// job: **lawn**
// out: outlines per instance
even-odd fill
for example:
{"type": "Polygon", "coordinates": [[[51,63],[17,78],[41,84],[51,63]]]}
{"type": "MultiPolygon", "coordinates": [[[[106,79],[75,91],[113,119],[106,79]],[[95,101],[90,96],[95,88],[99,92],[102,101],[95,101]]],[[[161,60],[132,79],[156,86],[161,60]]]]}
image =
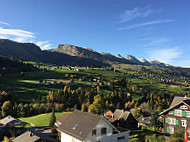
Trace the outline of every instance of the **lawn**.
{"type": "MultiPolygon", "coordinates": [[[[50,117],[52,113],[44,113],[46,114],[42,114],[30,117],[24,118],[19,118],[20,120],[25,122],[30,123],[36,126],[37,127],[44,127],[49,126],[49,123],[50,117]]],[[[58,113],[59,112],[55,113],[56,117],[56,119],[60,117],[65,113],[67,112],[62,112],[58,113]]]]}

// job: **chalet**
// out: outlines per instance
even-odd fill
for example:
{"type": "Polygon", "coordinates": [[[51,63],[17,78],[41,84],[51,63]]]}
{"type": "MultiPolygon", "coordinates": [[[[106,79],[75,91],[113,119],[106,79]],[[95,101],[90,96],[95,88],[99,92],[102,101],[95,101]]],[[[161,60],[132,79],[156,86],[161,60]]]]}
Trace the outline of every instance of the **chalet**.
{"type": "Polygon", "coordinates": [[[13,142],[59,142],[59,141],[52,137],[42,133],[32,132],[28,131],[19,136],[14,139],[13,142]]]}
{"type": "Polygon", "coordinates": [[[38,83],[41,84],[43,83],[43,80],[39,80],[38,83]]]}
{"type": "Polygon", "coordinates": [[[133,130],[137,128],[138,122],[134,117],[131,112],[118,109],[117,108],[113,114],[111,111],[106,112],[104,115],[106,119],[116,127],[120,129],[122,129],[133,130]]]}
{"type": "Polygon", "coordinates": [[[45,83],[46,86],[50,86],[52,84],[48,82],[45,83]]]}
{"type": "Polygon", "coordinates": [[[69,70],[72,70],[71,66],[70,68],[69,66],[69,70]]]}
{"type": "Polygon", "coordinates": [[[163,111],[160,115],[162,115],[164,120],[163,119],[164,127],[164,131],[167,135],[174,134],[175,131],[181,128],[184,129],[187,127],[188,135],[189,139],[188,137],[189,142],[190,142],[190,97],[181,97],[175,96],[173,100],[171,105],[167,110],[163,111]]]}
{"type": "Polygon", "coordinates": [[[22,122],[22,121],[13,117],[9,115],[9,116],[6,117],[1,120],[0,123],[3,127],[12,127],[16,126],[28,124],[26,122],[22,122]]]}
{"type": "Polygon", "coordinates": [[[62,117],[62,121],[61,125],[58,126],[57,130],[61,132],[61,142],[118,142],[116,141],[124,142],[128,142],[129,137],[129,133],[128,131],[124,132],[121,132],[108,121],[102,116],[85,112],[83,112],[76,110],[74,112],[69,115],[65,116],[67,117],[62,117]]]}
{"type": "Polygon", "coordinates": [[[84,69],[76,69],[77,72],[84,72],[84,69]]]}
{"type": "Polygon", "coordinates": [[[148,117],[140,117],[136,120],[138,120],[138,127],[142,127],[141,126],[148,128],[151,123],[151,117],[150,116],[148,117]]]}
{"type": "Polygon", "coordinates": [[[56,81],[52,81],[52,85],[57,85],[57,82],[56,81]]]}

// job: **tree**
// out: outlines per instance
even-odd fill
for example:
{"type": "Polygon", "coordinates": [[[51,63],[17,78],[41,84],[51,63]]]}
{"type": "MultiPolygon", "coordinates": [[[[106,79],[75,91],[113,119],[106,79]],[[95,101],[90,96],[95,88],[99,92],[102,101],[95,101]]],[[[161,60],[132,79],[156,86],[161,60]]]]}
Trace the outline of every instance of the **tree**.
{"type": "Polygon", "coordinates": [[[90,105],[89,108],[88,112],[96,114],[103,114],[107,109],[106,103],[104,98],[100,95],[96,95],[94,98],[94,100],[93,104],[90,105]]]}
{"type": "Polygon", "coordinates": [[[5,117],[9,115],[11,115],[12,111],[12,105],[10,101],[5,101],[3,104],[2,108],[1,106],[2,112],[2,116],[5,117]]]}
{"type": "Polygon", "coordinates": [[[53,107],[52,113],[50,119],[49,127],[50,125],[50,127],[54,127],[54,125],[56,121],[55,111],[53,107]]]}

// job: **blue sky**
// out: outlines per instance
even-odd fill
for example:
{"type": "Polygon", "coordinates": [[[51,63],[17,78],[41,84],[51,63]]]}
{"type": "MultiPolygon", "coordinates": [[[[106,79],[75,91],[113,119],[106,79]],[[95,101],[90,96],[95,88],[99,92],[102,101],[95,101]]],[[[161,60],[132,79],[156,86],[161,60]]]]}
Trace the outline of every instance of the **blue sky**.
{"type": "Polygon", "coordinates": [[[0,0],[0,38],[7,38],[22,42],[33,42],[40,46],[43,49],[56,48],[58,44],[71,44],[79,46],[91,48],[99,52],[108,52],[114,55],[120,54],[125,57],[128,54],[133,55],[140,59],[143,57],[149,60],[156,60],[178,66],[190,67],[190,7],[189,9],[190,1],[188,0],[109,0],[0,0]]]}

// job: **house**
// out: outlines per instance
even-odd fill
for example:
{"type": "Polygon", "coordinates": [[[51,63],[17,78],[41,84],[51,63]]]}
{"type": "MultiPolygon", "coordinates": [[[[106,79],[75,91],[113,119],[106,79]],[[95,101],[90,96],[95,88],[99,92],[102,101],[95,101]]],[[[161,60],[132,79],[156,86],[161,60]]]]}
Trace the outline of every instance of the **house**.
{"type": "Polygon", "coordinates": [[[70,68],[69,66],[69,70],[72,70],[71,66],[70,68]]]}
{"type": "Polygon", "coordinates": [[[84,69],[76,69],[77,72],[84,72],[84,69]]]}
{"type": "Polygon", "coordinates": [[[43,83],[43,80],[39,80],[38,83],[41,84],[43,83]]]}
{"type": "Polygon", "coordinates": [[[14,139],[13,142],[60,142],[54,138],[43,133],[41,133],[26,131],[28,132],[26,132],[19,136],[14,139]]]}
{"type": "Polygon", "coordinates": [[[13,117],[9,115],[9,116],[6,117],[1,120],[0,123],[3,127],[12,127],[22,125],[26,125],[27,123],[26,122],[22,122],[22,121],[13,117]]]}
{"type": "Polygon", "coordinates": [[[67,118],[62,117],[63,120],[61,125],[58,126],[57,130],[61,132],[61,142],[118,142],[116,141],[124,142],[128,142],[129,137],[129,133],[128,131],[124,132],[121,132],[108,121],[102,116],[86,112],[82,112],[78,110],[75,110],[74,112],[67,116],[65,117],[67,118]]]}
{"type": "Polygon", "coordinates": [[[148,128],[151,123],[151,117],[150,116],[148,117],[140,117],[136,120],[138,120],[138,127],[142,126],[148,128]]]}
{"type": "Polygon", "coordinates": [[[104,114],[105,118],[110,122],[116,127],[120,129],[124,129],[131,130],[137,129],[138,123],[138,122],[134,117],[131,112],[118,109],[117,108],[113,114],[109,111],[104,114]]]}
{"type": "Polygon", "coordinates": [[[175,131],[181,128],[181,129],[185,129],[186,126],[187,128],[188,134],[188,138],[189,142],[190,142],[190,97],[183,97],[175,96],[169,108],[164,111],[161,113],[159,114],[164,117],[163,118],[164,131],[167,135],[174,134],[175,131]]]}
{"type": "Polygon", "coordinates": [[[52,85],[57,85],[57,82],[56,81],[52,81],[52,85]]]}

